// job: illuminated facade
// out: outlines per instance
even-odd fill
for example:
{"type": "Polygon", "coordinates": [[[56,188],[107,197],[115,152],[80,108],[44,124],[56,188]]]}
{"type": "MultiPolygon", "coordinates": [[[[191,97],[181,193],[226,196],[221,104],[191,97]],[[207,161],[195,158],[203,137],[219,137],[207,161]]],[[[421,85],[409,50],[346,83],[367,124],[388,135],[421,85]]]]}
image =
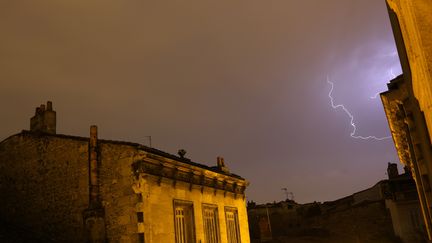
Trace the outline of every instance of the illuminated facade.
{"type": "Polygon", "coordinates": [[[56,134],[55,127],[55,113],[52,109],[52,103],[39,107],[31,121],[31,130],[21,132],[6,139],[0,143],[0,220],[19,229],[26,229],[25,242],[149,242],[157,243],[168,242],[185,243],[191,242],[230,243],[249,242],[248,224],[245,197],[245,190],[248,182],[240,176],[230,173],[222,158],[218,158],[217,166],[211,167],[196,163],[184,157],[184,153],[175,156],[156,149],[133,143],[98,139],[96,126],[91,126],[89,138],[56,134]]]}
{"type": "Polygon", "coordinates": [[[388,85],[389,90],[380,94],[400,161],[411,170],[415,180],[425,223],[429,238],[432,239],[432,169],[432,145],[431,141],[432,133],[432,10],[432,2],[428,0],[387,0],[388,9],[403,72],[402,75],[392,80],[388,85]]]}

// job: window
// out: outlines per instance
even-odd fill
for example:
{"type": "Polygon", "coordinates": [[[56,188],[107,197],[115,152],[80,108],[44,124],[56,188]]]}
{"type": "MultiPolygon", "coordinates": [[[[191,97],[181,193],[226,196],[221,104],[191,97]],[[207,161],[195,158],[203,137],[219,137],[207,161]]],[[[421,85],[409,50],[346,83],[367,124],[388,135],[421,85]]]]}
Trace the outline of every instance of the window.
{"type": "Polygon", "coordinates": [[[143,212],[137,212],[137,221],[140,223],[144,222],[144,216],[143,212]]]}
{"type": "Polygon", "coordinates": [[[217,205],[204,204],[202,205],[203,213],[204,233],[205,239],[205,243],[219,243],[219,231],[218,212],[217,205]]]}
{"type": "Polygon", "coordinates": [[[229,207],[225,207],[225,214],[227,230],[228,243],[241,243],[240,236],[239,226],[238,213],[236,208],[229,207]]]}
{"type": "Polygon", "coordinates": [[[138,233],[138,242],[140,243],[144,243],[145,241],[144,233],[138,233]]]}
{"type": "Polygon", "coordinates": [[[175,236],[175,243],[191,243],[195,242],[194,218],[193,211],[193,206],[192,202],[182,201],[178,200],[174,200],[174,214],[175,236]]]}

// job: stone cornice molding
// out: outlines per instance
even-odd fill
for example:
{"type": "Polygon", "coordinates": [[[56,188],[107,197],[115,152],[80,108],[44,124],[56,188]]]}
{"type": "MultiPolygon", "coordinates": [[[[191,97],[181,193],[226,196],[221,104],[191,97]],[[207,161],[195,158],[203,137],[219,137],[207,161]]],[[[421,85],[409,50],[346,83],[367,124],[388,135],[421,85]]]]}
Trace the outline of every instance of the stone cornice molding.
{"type": "Polygon", "coordinates": [[[240,195],[244,196],[246,187],[248,186],[248,182],[246,180],[224,174],[219,173],[170,159],[148,153],[146,156],[138,156],[141,158],[132,163],[133,172],[137,179],[140,178],[140,174],[148,174],[156,177],[159,185],[162,183],[162,179],[168,179],[172,181],[171,186],[176,187],[178,181],[179,181],[189,184],[189,190],[193,190],[193,185],[195,185],[203,192],[205,187],[213,188],[215,193],[219,190],[223,190],[225,196],[227,192],[232,192],[235,196],[240,195]]]}

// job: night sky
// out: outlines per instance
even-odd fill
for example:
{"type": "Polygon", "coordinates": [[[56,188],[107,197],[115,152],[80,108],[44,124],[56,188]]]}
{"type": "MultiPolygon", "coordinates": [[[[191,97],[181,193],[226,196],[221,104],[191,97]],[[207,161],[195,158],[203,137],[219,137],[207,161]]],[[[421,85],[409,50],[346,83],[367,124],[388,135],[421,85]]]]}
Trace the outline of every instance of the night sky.
{"type": "Polygon", "coordinates": [[[2,118],[0,140],[29,127],[29,120],[38,105],[52,99],[57,115],[57,133],[88,137],[90,124],[98,125],[100,138],[136,142],[148,145],[148,136],[152,136],[152,146],[175,155],[180,148],[187,151],[186,157],[203,164],[215,166],[217,156],[223,156],[231,171],[248,179],[247,199],[261,203],[283,200],[285,196],[281,187],[293,192],[297,202],[334,200],[367,188],[384,178],[388,162],[398,162],[392,139],[380,141],[355,139],[349,136],[353,128],[347,113],[341,109],[333,109],[328,96],[330,88],[327,78],[334,83],[333,97],[335,104],[343,104],[354,117],[357,130],[355,135],[384,137],[390,135],[380,98],[370,98],[386,89],[386,83],[401,72],[384,0],[278,0],[218,1],[72,0],[9,0],[0,2],[0,103],[2,118]]]}

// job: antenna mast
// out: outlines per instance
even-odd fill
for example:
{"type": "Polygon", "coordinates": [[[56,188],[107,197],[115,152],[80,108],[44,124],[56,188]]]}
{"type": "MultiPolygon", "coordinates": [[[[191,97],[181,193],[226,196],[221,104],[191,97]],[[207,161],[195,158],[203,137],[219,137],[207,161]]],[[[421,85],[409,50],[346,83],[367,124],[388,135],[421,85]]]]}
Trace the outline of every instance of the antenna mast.
{"type": "Polygon", "coordinates": [[[294,194],[292,192],[288,192],[288,190],[289,189],[285,188],[280,189],[283,190],[286,197],[286,200],[290,200],[294,201],[294,194]]]}

